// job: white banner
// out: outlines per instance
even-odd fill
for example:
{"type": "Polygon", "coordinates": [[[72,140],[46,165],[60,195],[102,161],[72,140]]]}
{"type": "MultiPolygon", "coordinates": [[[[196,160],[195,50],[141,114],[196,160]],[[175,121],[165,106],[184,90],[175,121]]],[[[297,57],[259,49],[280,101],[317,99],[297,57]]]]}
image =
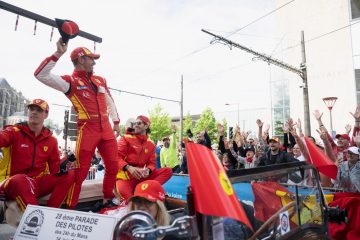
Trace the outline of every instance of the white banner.
{"type": "Polygon", "coordinates": [[[17,229],[14,238],[16,240],[30,240],[28,239],[37,240],[50,240],[48,239],[57,240],[96,240],[100,239],[105,240],[113,240],[113,231],[117,222],[116,218],[110,216],[92,213],[61,209],[30,205],[28,205],[17,229]]]}

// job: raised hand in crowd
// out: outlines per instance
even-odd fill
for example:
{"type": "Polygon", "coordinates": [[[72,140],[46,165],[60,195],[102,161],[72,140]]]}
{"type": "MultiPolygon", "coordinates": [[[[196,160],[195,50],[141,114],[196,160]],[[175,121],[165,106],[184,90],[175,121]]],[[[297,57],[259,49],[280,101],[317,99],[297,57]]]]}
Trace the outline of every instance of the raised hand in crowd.
{"type": "Polygon", "coordinates": [[[324,150],[326,155],[334,162],[336,163],[337,159],[335,155],[327,134],[326,129],[323,129],[321,128],[316,130],[318,133],[323,142],[324,146],[324,150]]]}
{"type": "Polygon", "coordinates": [[[219,123],[217,126],[218,130],[218,132],[219,136],[223,136],[224,134],[224,126],[223,125],[219,123]]]}
{"type": "Polygon", "coordinates": [[[283,127],[283,133],[286,133],[284,134],[289,133],[289,124],[287,123],[285,123],[283,127]]]}
{"type": "Polygon", "coordinates": [[[322,119],[323,113],[316,109],[313,113],[313,114],[317,121],[319,126],[319,128],[324,128],[326,131],[326,129],[323,124],[322,119]]]}
{"type": "Polygon", "coordinates": [[[354,118],[355,120],[354,129],[355,127],[358,128],[360,127],[360,105],[358,106],[357,107],[354,113],[350,112],[350,113],[354,118]]]}
{"type": "Polygon", "coordinates": [[[354,142],[359,149],[360,147],[360,132],[357,132],[354,136],[354,142]]]}
{"type": "Polygon", "coordinates": [[[259,119],[257,119],[256,123],[260,129],[261,128],[262,128],[264,123],[265,122],[263,122],[259,119]]]}
{"type": "Polygon", "coordinates": [[[345,130],[346,134],[348,134],[349,135],[351,131],[352,127],[350,124],[346,124],[345,126],[345,130]]]}
{"type": "Polygon", "coordinates": [[[305,137],[304,136],[302,129],[302,123],[300,118],[298,118],[297,125],[297,126],[299,130],[299,134],[297,134],[301,137],[305,137]]]}

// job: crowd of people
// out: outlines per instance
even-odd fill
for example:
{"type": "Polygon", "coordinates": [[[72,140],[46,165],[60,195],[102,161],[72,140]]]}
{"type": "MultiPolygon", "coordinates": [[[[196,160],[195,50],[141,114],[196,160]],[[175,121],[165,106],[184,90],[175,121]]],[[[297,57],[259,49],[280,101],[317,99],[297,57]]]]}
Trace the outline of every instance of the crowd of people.
{"type": "MultiPolygon", "coordinates": [[[[61,92],[71,101],[78,114],[78,133],[77,144],[74,152],[59,148],[56,140],[49,129],[44,126],[44,121],[49,115],[49,106],[44,99],[35,99],[28,104],[28,121],[10,126],[5,126],[0,135],[1,160],[0,165],[0,190],[7,199],[16,201],[23,212],[28,204],[37,204],[37,198],[48,194],[52,194],[46,205],[53,207],[59,207],[63,205],[74,210],[77,204],[82,184],[88,174],[90,166],[95,165],[104,171],[103,188],[104,200],[101,207],[116,206],[115,198],[130,204],[131,209],[146,209],[157,218],[154,209],[161,211],[165,193],[161,186],[174,174],[188,174],[186,150],[184,142],[178,142],[176,135],[177,128],[172,126],[172,134],[163,138],[156,146],[149,136],[151,129],[150,119],[143,115],[139,115],[118,141],[120,120],[105,78],[93,74],[94,61],[101,57],[86,48],[76,48],[70,55],[75,71],[70,75],[57,76],[51,72],[67,49],[67,45],[59,39],[56,52],[42,62],[35,73],[35,77],[44,84],[61,92]],[[150,193],[141,195],[141,190],[145,190],[150,185],[150,193]],[[67,163],[64,171],[59,170],[63,161],[67,163]]],[[[226,171],[244,168],[251,168],[291,162],[304,161],[310,156],[304,143],[301,121],[288,120],[284,126],[282,141],[279,136],[269,136],[269,126],[259,119],[256,123],[258,127],[257,137],[250,136],[250,132],[241,131],[239,127],[234,128],[231,139],[226,137],[224,126],[218,125],[218,143],[216,147],[212,142],[207,130],[195,133],[195,137],[188,131],[189,139],[214,151],[226,171]]],[[[359,158],[360,136],[360,106],[352,115],[355,121],[352,137],[350,137],[351,125],[346,126],[346,133],[336,135],[334,140],[325,127],[322,121],[322,112],[314,110],[314,116],[318,123],[318,131],[322,144],[316,141],[312,136],[308,136],[326,156],[338,166],[337,178],[332,180],[322,174],[321,179],[323,186],[340,188],[345,191],[360,192],[360,163],[359,158]]],[[[168,224],[168,217],[162,213],[161,224],[168,224]]]]}

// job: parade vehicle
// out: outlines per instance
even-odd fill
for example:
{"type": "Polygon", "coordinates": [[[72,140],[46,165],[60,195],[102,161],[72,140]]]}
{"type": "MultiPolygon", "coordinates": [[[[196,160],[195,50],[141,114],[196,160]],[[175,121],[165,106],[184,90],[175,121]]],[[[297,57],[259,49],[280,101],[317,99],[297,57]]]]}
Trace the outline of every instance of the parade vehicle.
{"type": "Polygon", "coordinates": [[[320,185],[318,172],[313,166],[302,162],[288,163],[250,169],[245,169],[229,171],[228,175],[235,191],[245,211],[254,231],[252,231],[243,223],[226,218],[201,214],[195,210],[193,195],[187,187],[189,183],[189,175],[174,175],[164,186],[168,196],[167,200],[169,213],[173,215],[173,224],[167,227],[157,227],[151,216],[142,212],[132,212],[122,218],[115,229],[114,236],[118,239],[124,239],[130,236],[134,239],[155,239],[170,234],[175,239],[216,239],[220,236],[226,236],[220,239],[325,239],[330,239],[329,230],[329,222],[335,222],[339,223],[347,221],[346,210],[327,206],[333,199],[333,193],[329,191],[324,191],[320,185]]]}
{"type": "MultiPolygon", "coordinates": [[[[323,190],[319,181],[319,174],[313,166],[303,162],[297,162],[247,169],[229,171],[228,175],[234,190],[245,212],[253,230],[241,222],[224,217],[205,215],[196,211],[193,194],[190,187],[189,175],[174,175],[164,186],[167,193],[166,203],[172,220],[169,226],[157,226],[155,221],[149,214],[139,211],[130,212],[121,218],[115,228],[114,233],[114,239],[155,239],[166,236],[172,236],[168,239],[218,239],[221,235],[231,239],[330,239],[329,232],[329,222],[343,222],[347,220],[345,210],[327,206],[333,199],[333,192],[323,190]]],[[[91,180],[85,182],[80,197],[80,201],[77,210],[84,211],[95,211],[94,206],[102,200],[102,180],[91,180]]],[[[6,214],[8,223],[14,225],[19,222],[11,222],[16,204],[9,202],[6,214]]],[[[47,198],[42,198],[39,203],[45,203],[47,198]]]]}

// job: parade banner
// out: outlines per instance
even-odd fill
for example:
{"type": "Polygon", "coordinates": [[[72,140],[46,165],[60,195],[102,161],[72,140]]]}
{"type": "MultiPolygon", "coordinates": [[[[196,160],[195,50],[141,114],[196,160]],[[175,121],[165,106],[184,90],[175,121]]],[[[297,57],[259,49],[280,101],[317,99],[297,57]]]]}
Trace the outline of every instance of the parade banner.
{"type": "Polygon", "coordinates": [[[117,219],[109,216],[92,213],[68,210],[30,205],[28,205],[22,217],[14,237],[15,240],[46,240],[50,239],[59,240],[95,240],[99,239],[106,240],[113,240],[113,231],[117,222],[117,219]]]}

